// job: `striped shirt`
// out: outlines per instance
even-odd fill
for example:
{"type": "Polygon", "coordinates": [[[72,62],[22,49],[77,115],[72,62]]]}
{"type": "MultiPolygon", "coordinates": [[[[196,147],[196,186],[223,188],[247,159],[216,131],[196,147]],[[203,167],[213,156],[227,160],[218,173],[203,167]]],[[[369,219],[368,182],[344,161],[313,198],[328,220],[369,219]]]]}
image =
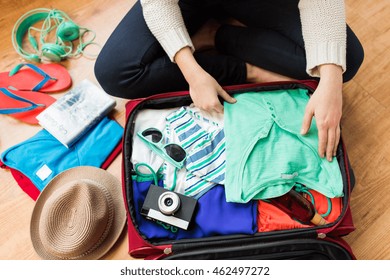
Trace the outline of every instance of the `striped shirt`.
{"type": "MultiPolygon", "coordinates": [[[[225,176],[225,137],[223,128],[216,123],[205,118],[198,113],[193,111],[187,107],[182,107],[169,115],[166,119],[166,129],[165,134],[169,143],[175,143],[181,145],[187,154],[185,165],[186,172],[185,177],[185,184],[178,184],[172,189],[178,192],[190,196],[199,197],[208,190],[217,184],[224,184],[225,176]]],[[[175,181],[172,177],[172,169],[166,165],[164,174],[166,186],[174,186],[175,181]]]]}

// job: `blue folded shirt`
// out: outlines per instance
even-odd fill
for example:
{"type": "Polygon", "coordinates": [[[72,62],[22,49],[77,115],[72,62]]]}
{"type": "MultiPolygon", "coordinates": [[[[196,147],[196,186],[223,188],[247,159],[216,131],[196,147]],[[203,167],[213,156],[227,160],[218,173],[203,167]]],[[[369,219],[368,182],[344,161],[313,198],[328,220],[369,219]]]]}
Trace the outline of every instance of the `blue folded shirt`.
{"type": "Polygon", "coordinates": [[[1,161],[8,167],[16,170],[20,172],[29,179],[40,192],[54,176],[70,168],[78,166],[91,166],[100,167],[106,160],[121,141],[123,132],[123,128],[115,121],[105,117],[91,129],[71,147],[67,148],[57,140],[48,132],[44,129],[40,131],[32,137],[8,149],[1,154],[1,161]]]}
{"type": "MultiPolygon", "coordinates": [[[[211,189],[198,199],[198,203],[193,220],[190,225],[189,230],[178,229],[177,232],[173,232],[169,229],[164,228],[163,226],[147,219],[140,214],[141,209],[150,185],[154,182],[146,181],[138,182],[133,178],[133,194],[135,214],[135,218],[139,231],[147,238],[154,241],[163,240],[174,240],[196,238],[224,235],[237,234],[253,234],[257,232],[257,202],[252,201],[247,203],[234,203],[226,202],[226,197],[223,185],[217,185],[211,189]]],[[[158,185],[162,185],[161,180],[158,185]]]]}

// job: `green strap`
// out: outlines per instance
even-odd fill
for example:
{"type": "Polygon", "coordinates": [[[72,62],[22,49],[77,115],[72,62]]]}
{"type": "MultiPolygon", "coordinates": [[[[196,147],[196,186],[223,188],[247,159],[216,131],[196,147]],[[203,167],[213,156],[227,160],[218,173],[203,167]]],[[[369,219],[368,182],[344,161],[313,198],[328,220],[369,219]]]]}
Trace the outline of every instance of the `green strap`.
{"type": "Polygon", "coordinates": [[[158,186],[158,177],[156,173],[148,164],[144,163],[137,163],[135,166],[135,173],[140,177],[143,179],[153,179],[154,183],[154,185],[158,186]],[[137,169],[141,166],[143,166],[147,168],[151,173],[152,174],[147,174],[143,173],[137,169]]]}
{"type": "MultiPolygon", "coordinates": [[[[136,164],[135,165],[135,172],[137,176],[144,180],[153,180],[155,185],[158,186],[158,176],[151,166],[145,163],[138,163],[136,164]],[[143,166],[147,168],[150,172],[150,174],[147,174],[143,173],[137,169],[141,166],[143,166]]],[[[174,190],[176,185],[177,177],[177,173],[176,175],[177,170],[176,166],[175,168],[173,182],[171,187],[164,187],[170,190],[174,190]]]]}
{"type": "MultiPolygon", "coordinates": [[[[315,201],[314,196],[310,193],[308,188],[305,186],[299,183],[296,183],[294,186],[294,187],[297,192],[306,193],[310,198],[315,208],[315,201]]],[[[326,213],[320,215],[325,218],[326,217],[331,213],[332,209],[332,202],[330,198],[329,197],[325,197],[327,198],[328,206],[326,213]]]]}

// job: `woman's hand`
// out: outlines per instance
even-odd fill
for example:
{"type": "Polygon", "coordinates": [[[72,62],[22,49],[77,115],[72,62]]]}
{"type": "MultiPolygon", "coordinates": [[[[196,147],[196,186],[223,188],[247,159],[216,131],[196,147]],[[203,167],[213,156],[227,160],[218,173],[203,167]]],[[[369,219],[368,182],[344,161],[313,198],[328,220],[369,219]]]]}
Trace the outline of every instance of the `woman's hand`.
{"type": "Polygon", "coordinates": [[[193,80],[190,84],[190,95],[193,101],[195,106],[210,113],[214,111],[218,113],[223,113],[223,106],[220,101],[218,97],[219,96],[226,101],[230,103],[234,103],[237,101],[227,93],[218,83],[211,75],[204,71],[196,74],[193,80]]]}
{"type": "Polygon", "coordinates": [[[223,106],[219,100],[219,95],[224,100],[230,103],[234,103],[237,101],[227,93],[210,74],[209,74],[197,63],[192,54],[191,49],[187,47],[180,50],[175,56],[175,61],[179,67],[189,85],[190,95],[195,106],[211,113],[213,111],[220,113],[223,113],[223,106]]]}
{"type": "Polygon", "coordinates": [[[333,155],[335,157],[340,138],[340,122],[342,114],[342,70],[339,66],[331,64],[327,64],[319,66],[318,65],[320,74],[320,83],[307,104],[303,120],[301,133],[306,134],[310,127],[312,118],[315,117],[318,130],[318,137],[319,141],[318,148],[318,152],[321,157],[326,157],[328,161],[332,161],[333,155]]]}

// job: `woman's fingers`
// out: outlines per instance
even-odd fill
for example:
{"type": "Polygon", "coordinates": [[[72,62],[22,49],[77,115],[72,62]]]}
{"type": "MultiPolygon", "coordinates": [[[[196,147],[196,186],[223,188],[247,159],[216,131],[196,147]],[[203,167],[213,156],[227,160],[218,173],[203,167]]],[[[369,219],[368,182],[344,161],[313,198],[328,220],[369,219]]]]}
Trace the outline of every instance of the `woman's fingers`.
{"type": "Polygon", "coordinates": [[[231,96],[221,87],[218,90],[218,95],[222,97],[226,102],[231,103],[236,103],[236,99],[235,99],[231,96]]]}

